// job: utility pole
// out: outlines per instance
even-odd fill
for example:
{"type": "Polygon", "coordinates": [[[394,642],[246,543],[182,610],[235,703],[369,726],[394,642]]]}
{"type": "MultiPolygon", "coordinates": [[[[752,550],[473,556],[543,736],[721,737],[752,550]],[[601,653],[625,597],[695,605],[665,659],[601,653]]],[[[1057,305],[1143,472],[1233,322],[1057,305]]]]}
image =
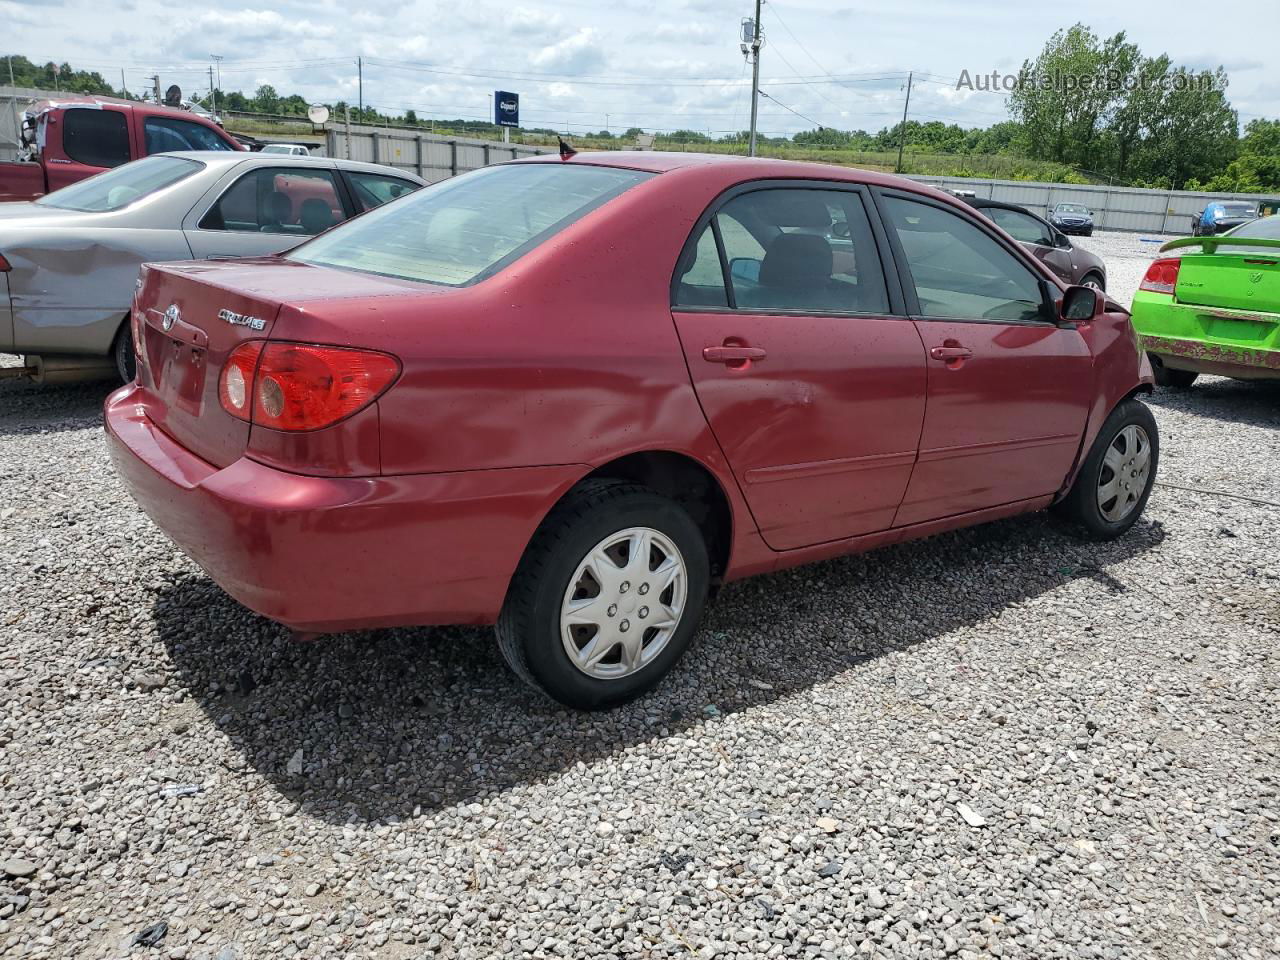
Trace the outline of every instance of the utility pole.
{"type": "Polygon", "coordinates": [[[363,91],[362,68],[362,57],[358,56],[358,105],[357,122],[363,122],[363,91]]]}
{"type": "Polygon", "coordinates": [[[122,67],[121,71],[122,83],[121,91],[124,99],[128,99],[127,80],[126,82],[125,71],[122,67]]]}
{"type": "MultiPolygon", "coordinates": [[[[209,79],[210,101],[211,111],[213,107],[214,89],[214,69],[211,64],[208,69],[209,79]]],[[[216,118],[216,111],[212,111],[215,118],[216,118]]]]}
{"type": "Polygon", "coordinates": [[[750,44],[750,48],[753,64],[749,145],[749,156],[756,157],[757,149],[757,128],[759,81],[760,49],[762,44],[761,23],[760,25],[762,0],[755,0],[755,15],[753,23],[753,34],[750,44]]]}
{"type": "Polygon", "coordinates": [[[152,81],[154,102],[158,105],[161,101],[160,94],[160,80],[157,74],[152,76],[145,78],[152,81]]]}
{"type": "Polygon", "coordinates": [[[215,61],[216,65],[216,85],[214,89],[213,100],[213,113],[216,121],[218,115],[217,106],[217,95],[221,88],[220,73],[220,66],[223,55],[211,55],[211,59],[215,61]]]}
{"type": "Polygon", "coordinates": [[[912,87],[913,71],[909,71],[904,107],[902,124],[900,130],[900,140],[897,164],[895,172],[901,174],[903,167],[903,152],[905,144],[907,127],[906,126],[910,95],[912,87]]]}

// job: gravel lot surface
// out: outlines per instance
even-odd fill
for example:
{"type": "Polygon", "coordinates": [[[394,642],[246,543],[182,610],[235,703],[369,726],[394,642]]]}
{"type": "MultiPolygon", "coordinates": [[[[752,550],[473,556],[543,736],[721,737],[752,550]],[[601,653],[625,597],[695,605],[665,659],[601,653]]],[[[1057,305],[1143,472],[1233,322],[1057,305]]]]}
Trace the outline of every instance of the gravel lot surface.
{"type": "MultiPolygon", "coordinates": [[[[652,697],[607,715],[572,714],[532,694],[508,673],[484,630],[388,631],[303,645],[231,602],[153,528],[114,479],[99,428],[103,385],[45,389],[0,382],[0,952],[7,957],[580,957],[1277,958],[1280,944],[1280,388],[1211,379],[1152,399],[1163,437],[1161,480],[1271,501],[1270,505],[1161,487],[1129,536],[1107,546],[1082,543],[1045,516],[1032,516],[733,585],[722,593],[687,659],[652,697]]],[[[1155,245],[1102,234],[1082,242],[1110,257],[1113,294],[1127,302],[1155,245]]]]}

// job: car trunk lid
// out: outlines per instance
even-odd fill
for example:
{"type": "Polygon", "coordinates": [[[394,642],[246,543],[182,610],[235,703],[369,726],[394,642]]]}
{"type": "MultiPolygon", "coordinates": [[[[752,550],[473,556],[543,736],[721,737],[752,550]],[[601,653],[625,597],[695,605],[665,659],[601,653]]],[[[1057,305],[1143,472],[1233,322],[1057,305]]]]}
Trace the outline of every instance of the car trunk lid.
{"type": "Polygon", "coordinates": [[[224,467],[242,456],[249,445],[251,424],[228,413],[219,399],[219,376],[230,354],[244,341],[271,339],[285,304],[290,319],[275,337],[302,341],[360,345],[361,333],[347,325],[309,323],[309,302],[383,297],[421,290],[424,285],[272,258],[167,264],[145,268],[134,322],[139,379],[147,393],[147,416],[174,440],[215,467],[224,467]]]}
{"type": "Polygon", "coordinates": [[[1271,313],[1280,312],[1280,250],[1237,251],[1220,248],[1216,252],[1183,257],[1175,290],[1177,301],[1187,304],[1271,313]]]}

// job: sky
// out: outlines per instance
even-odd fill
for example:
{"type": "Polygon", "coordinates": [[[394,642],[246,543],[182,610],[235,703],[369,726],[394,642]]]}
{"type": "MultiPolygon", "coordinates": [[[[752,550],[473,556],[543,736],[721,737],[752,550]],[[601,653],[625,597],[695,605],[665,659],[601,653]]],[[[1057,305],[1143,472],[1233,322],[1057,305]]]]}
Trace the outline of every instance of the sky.
{"type": "MultiPolygon", "coordinates": [[[[356,57],[364,57],[364,102],[390,114],[413,108],[420,117],[488,119],[495,88],[519,93],[522,125],[551,127],[569,132],[692,129],[718,135],[747,128],[751,71],[739,49],[740,21],[752,13],[752,0],[534,0],[368,1],[357,7],[346,0],[203,0],[185,5],[167,0],[0,0],[1,51],[100,71],[110,82],[141,91],[152,73],[188,92],[208,89],[211,54],[221,55],[221,88],[250,93],[263,83],[318,103],[358,99],[356,57]]],[[[1149,56],[1166,51],[1175,63],[1200,68],[1226,67],[1230,77],[1229,97],[1244,123],[1259,116],[1280,117],[1280,59],[1247,42],[1252,35],[1273,43],[1280,21],[1274,0],[1232,0],[1230,17],[1207,30],[1204,0],[1076,0],[1072,3],[912,0],[885,3],[808,0],[770,0],[764,4],[759,130],[770,135],[787,135],[819,125],[876,132],[901,118],[907,71],[915,71],[910,117],[984,127],[1006,118],[1003,94],[956,88],[962,74],[1012,73],[1036,54],[1054,31],[1081,20],[1103,38],[1121,30],[1149,56]]]]}

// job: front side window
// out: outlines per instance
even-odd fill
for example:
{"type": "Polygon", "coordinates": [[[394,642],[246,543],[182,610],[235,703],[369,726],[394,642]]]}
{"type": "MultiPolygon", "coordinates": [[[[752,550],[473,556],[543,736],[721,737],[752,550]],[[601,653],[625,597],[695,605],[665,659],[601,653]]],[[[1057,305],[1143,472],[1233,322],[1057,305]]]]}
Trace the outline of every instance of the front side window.
{"type": "Polygon", "coordinates": [[[381,207],[287,254],[287,259],[431,283],[459,286],[479,281],[533,249],[563,229],[654,174],[644,172],[583,164],[522,163],[487,167],[423,189],[400,202],[381,207]]]}
{"type": "Polygon", "coordinates": [[[189,177],[204,168],[204,164],[191,159],[165,156],[145,158],[68,186],[37,199],[36,203],[54,207],[90,212],[118,210],[189,177]]]}
{"type": "Polygon", "coordinates": [[[202,229],[311,236],[323,231],[345,219],[332,170],[266,167],[245,173],[227,189],[199,222],[202,229]]]}
{"type": "Polygon", "coordinates": [[[369,210],[418,190],[419,185],[410,181],[395,177],[348,170],[346,175],[351,185],[357,201],[363,210],[369,210]]]}
{"type": "Polygon", "coordinates": [[[90,166],[112,168],[127,163],[130,159],[130,148],[126,117],[123,112],[105,109],[67,108],[63,116],[63,150],[71,160],[90,166]]]}
{"type": "MultiPolygon", "coordinates": [[[[735,308],[785,312],[886,313],[889,309],[883,274],[861,196],[851,191],[812,189],[763,189],[733,197],[716,214],[713,221],[719,230],[729,273],[729,283],[735,308]]],[[[724,290],[710,224],[698,242],[697,255],[677,283],[675,294],[678,305],[715,305],[724,290]]]]}
{"type": "Polygon", "coordinates": [[[147,154],[192,150],[232,150],[231,146],[210,128],[198,123],[169,117],[147,117],[144,122],[145,145],[147,154]]]}
{"type": "Polygon", "coordinates": [[[987,208],[986,212],[990,214],[992,220],[1018,241],[1045,246],[1054,246],[1054,241],[1044,223],[1038,219],[1022,212],[998,208],[987,208]]]}
{"type": "Polygon", "coordinates": [[[891,196],[883,200],[890,223],[900,242],[913,280],[921,315],[928,317],[1025,321],[1043,320],[1039,277],[983,230],[954,213],[924,203],[891,196]]]}

